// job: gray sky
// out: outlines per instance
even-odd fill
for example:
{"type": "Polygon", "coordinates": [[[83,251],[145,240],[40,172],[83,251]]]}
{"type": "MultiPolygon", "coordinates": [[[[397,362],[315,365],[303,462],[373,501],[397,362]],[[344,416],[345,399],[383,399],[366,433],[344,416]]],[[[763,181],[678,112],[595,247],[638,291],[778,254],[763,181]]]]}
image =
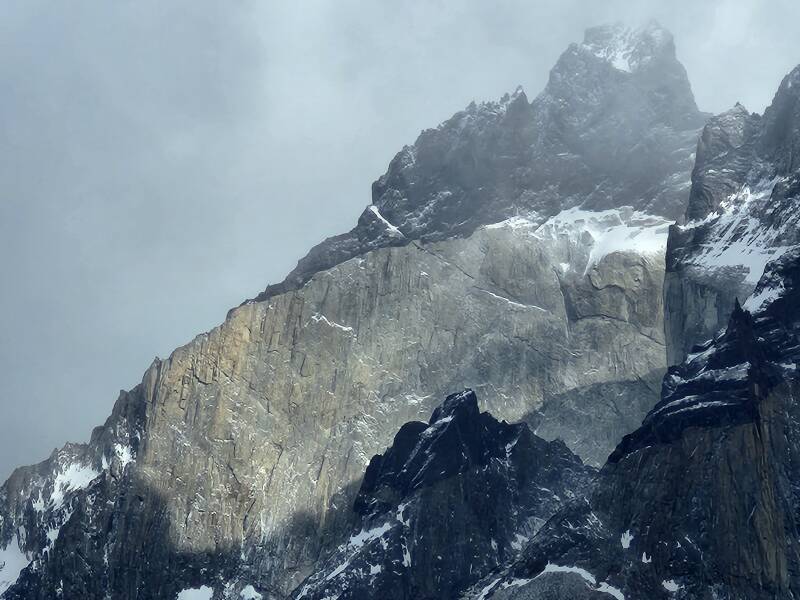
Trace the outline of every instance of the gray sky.
{"type": "Polygon", "coordinates": [[[585,27],[604,22],[655,18],[672,30],[701,108],[719,112],[740,101],[752,110],[763,111],[781,79],[800,59],[800,4],[795,0],[532,0],[391,2],[363,0],[285,2],[173,1],[58,2],[4,0],[0,5],[0,385],[0,479],[18,464],[37,462],[65,441],[83,441],[108,416],[119,389],[134,387],[154,356],[167,356],[173,348],[221,322],[227,309],[282,278],[313,243],[350,228],[370,198],[370,185],[401,146],[474,100],[495,99],[522,83],[531,98],[540,91],[555,60],[571,41],[579,41],[585,27]]]}

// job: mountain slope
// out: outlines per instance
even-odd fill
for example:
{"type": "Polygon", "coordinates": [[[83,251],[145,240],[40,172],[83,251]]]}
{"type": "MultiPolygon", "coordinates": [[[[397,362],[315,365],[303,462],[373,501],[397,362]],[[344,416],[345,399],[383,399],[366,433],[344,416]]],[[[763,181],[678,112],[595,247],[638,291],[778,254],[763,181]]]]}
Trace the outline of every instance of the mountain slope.
{"type": "Polygon", "coordinates": [[[525,550],[523,558],[474,592],[473,597],[524,600],[556,597],[679,598],[751,599],[795,597],[800,589],[797,572],[800,555],[797,538],[800,490],[796,484],[800,475],[800,417],[797,400],[800,384],[796,371],[800,362],[800,251],[793,250],[774,262],[759,284],[759,291],[770,298],[753,315],[737,306],[724,333],[673,369],[665,380],[664,399],[651,411],[640,429],[625,438],[606,464],[589,498],[575,503],[549,522],[525,550]],[[781,293],[769,293],[779,281],[781,293]]]}
{"type": "Polygon", "coordinates": [[[653,26],[634,33],[614,27],[588,31],[585,43],[572,45],[559,60],[543,93],[531,103],[519,92],[499,102],[472,106],[402,151],[375,185],[374,201],[353,231],[317,246],[284,283],[231,311],[224,323],[150,366],[140,386],[120,397],[111,419],[84,445],[67,447],[42,464],[17,471],[0,490],[0,546],[27,566],[3,596],[9,598],[172,598],[185,589],[212,588],[217,597],[235,598],[250,588],[266,598],[284,598],[313,571],[320,556],[351,531],[351,507],[368,461],[387,446],[402,423],[428,417],[439,398],[466,385],[485,393],[488,411],[508,420],[528,420],[545,439],[561,438],[588,463],[601,464],[623,434],[633,429],[658,399],[658,384],[665,368],[662,295],[663,257],[668,217],[681,212],[701,113],[697,111],[669,34],[653,26]]]}
{"type": "Polygon", "coordinates": [[[798,140],[800,136],[800,68],[795,68],[782,82],[771,105],[762,116],[750,114],[740,106],[713,118],[704,130],[699,145],[685,225],[673,228],[670,232],[665,286],[668,357],[670,364],[680,362],[693,345],[711,338],[723,327],[737,297],[743,301],[751,294],[767,263],[800,243],[797,201],[800,191],[798,140]]]}
{"type": "MultiPolygon", "coordinates": [[[[662,398],[633,433],[625,436],[600,473],[591,493],[554,517],[531,542],[522,557],[476,585],[468,597],[525,600],[552,598],[691,598],[715,600],[793,598],[800,593],[798,532],[800,509],[800,413],[797,400],[800,389],[800,254],[794,226],[800,204],[797,192],[798,104],[794,90],[800,67],[784,79],[773,104],[763,117],[749,115],[739,107],[712,120],[702,138],[688,215],[694,220],[670,232],[670,256],[680,268],[670,272],[675,289],[690,290],[704,274],[709,299],[713,293],[733,303],[726,325],[709,340],[693,347],[679,366],[671,367],[663,383],[662,398]],[[741,306],[731,289],[748,294],[741,306]],[[730,266],[717,259],[726,256],[739,262],[730,266]],[[748,186],[758,181],[768,182],[757,189],[748,186]],[[757,285],[747,282],[758,273],[757,285]]],[[[685,304],[686,315],[702,323],[714,301],[685,304]]]]}

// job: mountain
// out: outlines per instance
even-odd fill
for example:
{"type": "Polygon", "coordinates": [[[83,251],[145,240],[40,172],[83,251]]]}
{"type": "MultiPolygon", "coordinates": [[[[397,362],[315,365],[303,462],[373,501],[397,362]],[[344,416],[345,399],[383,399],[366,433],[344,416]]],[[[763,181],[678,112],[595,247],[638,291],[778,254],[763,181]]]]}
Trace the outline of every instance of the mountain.
{"type": "Polygon", "coordinates": [[[795,597],[800,589],[797,535],[800,495],[797,483],[800,472],[800,414],[796,400],[800,385],[796,370],[800,361],[800,251],[793,250],[772,263],[757,288],[766,301],[752,314],[737,305],[723,334],[688,357],[665,378],[664,397],[635,432],[625,438],[604,467],[588,498],[576,501],[551,520],[532,541],[522,557],[475,591],[472,597],[523,600],[558,598],[672,598],[758,599],[795,597]]]}
{"type": "Polygon", "coordinates": [[[680,362],[692,346],[710,339],[724,326],[737,298],[743,301],[751,294],[767,263],[800,244],[797,200],[800,193],[800,68],[796,68],[783,80],[772,103],[763,116],[748,113],[741,105],[711,119],[703,131],[698,148],[685,224],[671,228],[669,239],[665,288],[668,359],[671,365],[680,362]]]}
{"type": "Polygon", "coordinates": [[[579,208],[596,211],[631,206],[636,210],[674,220],[683,214],[698,132],[709,116],[697,109],[686,73],[676,56],[672,34],[655,23],[634,31],[619,24],[588,29],[583,43],[570,45],[552,69],[546,89],[530,103],[521,88],[497,102],[471,105],[435,129],[424,130],[414,145],[406,147],[394,157],[387,172],[372,185],[373,203],[363,211],[356,227],[346,234],[330,238],[313,249],[282,283],[267,288],[256,300],[301,287],[316,273],[377,248],[443,240],[455,236],[466,237],[481,226],[523,214],[534,214],[540,223],[566,209],[579,208]]]}
{"type": "Polygon", "coordinates": [[[601,466],[623,435],[634,430],[657,401],[666,363],[662,298],[667,230],[672,219],[684,212],[696,140],[706,115],[697,110],[670,35],[655,24],[634,32],[617,26],[589,30],[583,43],[570,45],[554,67],[545,90],[531,102],[520,90],[498,102],[471,105],[400,152],[373,187],[373,201],[352,231],[313,248],[286,280],[231,311],[223,324],[152,364],[137,387],[120,395],[106,424],[94,431],[88,444],[66,445],[40,464],[18,469],[0,489],[1,597],[6,598],[172,598],[190,591],[220,598],[285,598],[318,568],[318,561],[347,541],[360,523],[370,527],[369,516],[352,514],[367,464],[388,446],[404,422],[425,420],[448,393],[468,386],[480,392],[488,412],[508,421],[524,421],[544,440],[560,439],[587,464],[601,466]]]}
{"type": "MultiPolygon", "coordinates": [[[[542,528],[520,556],[474,586],[468,598],[508,600],[535,600],[548,598],[680,598],[728,600],[796,597],[800,592],[798,530],[800,526],[800,415],[797,400],[800,389],[800,247],[791,243],[795,234],[787,224],[797,217],[800,201],[796,192],[797,104],[793,95],[800,67],[783,80],[774,102],[763,117],[748,115],[739,107],[712,120],[701,141],[688,216],[695,220],[703,181],[731,180],[727,197],[713,184],[704,189],[712,213],[671,231],[670,252],[680,252],[675,241],[690,240],[682,255],[699,261],[672,273],[676,281],[685,276],[684,290],[692,288],[703,256],[719,256],[743,239],[750,243],[738,251],[739,269],[721,270],[714,282],[740,286],[749,295],[743,305],[734,298],[727,322],[712,338],[692,348],[679,365],[671,367],[663,383],[662,398],[635,431],[625,436],[605,464],[587,496],[564,508],[542,528]],[[769,181],[759,194],[740,186],[736,177],[747,170],[749,181],[769,181]],[[755,285],[741,283],[770,259],[755,285]],[[713,150],[724,125],[730,135],[726,143],[713,150]],[[709,152],[716,168],[707,169],[709,152]],[[744,227],[753,235],[742,237],[744,227]]],[[[710,305],[688,304],[687,317],[696,317],[710,305]]],[[[705,267],[712,272],[720,263],[706,262],[705,267]]]]}
{"type": "Polygon", "coordinates": [[[320,600],[324,598],[400,600],[422,598],[451,599],[498,566],[517,555],[525,543],[565,502],[583,495],[595,473],[559,441],[547,442],[531,433],[528,425],[499,422],[488,413],[479,413],[475,392],[469,390],[449,396],[434,412],[428,423],[410,422],[401,427],[388,451],[371,459],[354,506],[359,518],[350,538],[319,564],[317,572],[299,587],[295,599],[320,600]]]}

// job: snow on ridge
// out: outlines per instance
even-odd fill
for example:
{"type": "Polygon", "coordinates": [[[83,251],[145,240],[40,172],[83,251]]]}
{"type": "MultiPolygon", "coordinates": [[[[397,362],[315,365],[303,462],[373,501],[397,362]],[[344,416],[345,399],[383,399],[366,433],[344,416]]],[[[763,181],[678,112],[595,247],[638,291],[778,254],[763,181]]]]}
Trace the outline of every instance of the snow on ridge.
{"type": "Polygon", "coordinates": [[[578,575],[593,586],[597,584],[596,578],[586,570],[582,568],[573,566],[562,566],[551,563],[548,562],[544,570],[540,575],[551,573],[572,573],[578,575]]]}
{"type": "Polygon", "coordinates": [[[670,35],[653,20],[642,27],[626,27],[621,22],[614,25],[594,28],[587,31],[587,37],[582,45],[584,49],[608,63],[616,69],[629,74],[652,60],[653,52],[663,47],[670,40],[670,35]]]}
{"type": "Polygon", "coordinates": [[[531,217],[525,217],[517,215],[496,223],[486,225],[485,228],[490,230],[495,229],[507,228],[514,229],[527,229],[536,227],[537,225],[536,221],[531,217]]]}
{"type": "Polygon", "coordinates": [[[584,274],[606,256],[615,252],[633,252],[643,255],[657,255],[665,253],[669,228],[671,221],[659,216],[651,215],[625,207],[600,211],[588,211],[577,207],[561,211],[537,228],[536,234],[555,236],[567,235],[578,240],[587,232],[593,240],[584,274]]]}
{"type": "Polygon", "coordinates": [[[686,230],[701,227],[709,227],[705,238],[711,241],[702,245],[699,253],[687,259],[687,264],[709,271],[724,268],[741,268],[746,270],[743,282],[754,286],[761,277],[767,264],[791,250],[792,246],[775,245],[775,242],[787,227],[797,227],[796,219],[787,223],[783,229],[766,226],[759,216],[759,212],[769,200],[776,185],[784,179],[777,177],[769,179],[765,178],[752,185],[745,185],[722,202],[718,210],[702,219],[688,223],[680,228],[686,230]]]}
{"type": "Polygon", "coordinates": [[[608,45],[590,44],[584,44],[584,48],[588,49],[591,53],[609,63],[616,69],[621,71],[631,73],[635,67],[635,61],[632,61],[632,56],[634,49],[631,42],[634,32],[629,29],[620,29],[613,37],[608,45]]]}
{"type": "MultiPolygon", "coordinates": [[[[563,210],[543,222],[535,212],[527,216],[517,215],[496,223],[484,226],[485,230],[509,229],[515,232],[522,232],[540,239],[558,239],[566,235],[577,246],[584,246],[583,235],[588,233],[593,241],[590,247],[588,261],[584,270],[584,275],[605,257],[615,252],[632,252],[646,256],[663,255],[666,250],[667,238],[671,221],[663,217],[640,212],[629,206],[599,211],[592,211],[576,207],[563,210]]],[[[574,266],[569,263],[560,263],[561,272],[567,272],[574,266]]]]}
{"type": "Polygon", "coordinates": [[[377,206],[373,205],[369,205],[368,208],[375,216],[375,217],[385,225],[390,234],[401,237],[405,237],[403,233],[395,226],[382,216],[377,206]]]}
{"type": "Polygon", "coordinates": [[[759,312],[767,307],[784,294],[786,290],[784,286],[784,282],[780,281],[775,286],[762,288],[753,292],[743,305],[743,308],[751,313],[755,313],[759,312]]]}
{"type": "Polygon", "coordinates": [[[478,596],[476,600],[485,600],[490,592],[501,582],[501,578],[497,578],[481,589],[478,596]]]}

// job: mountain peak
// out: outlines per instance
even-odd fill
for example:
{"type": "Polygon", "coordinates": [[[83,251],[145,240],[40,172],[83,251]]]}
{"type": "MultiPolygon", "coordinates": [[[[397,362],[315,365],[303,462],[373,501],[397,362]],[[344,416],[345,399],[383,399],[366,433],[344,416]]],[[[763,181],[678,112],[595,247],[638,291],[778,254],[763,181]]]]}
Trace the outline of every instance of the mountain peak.
{"type": "Polygon", "coordinates": [[[473,103],[437,127],[424,130],[413,145],[404,147],[390,163],[387,172],[372,184],[372,202],[352,231],[329,239],[311,250],[283,282],[267,288],[256,300],[301,287],[312,275],[377,248],[469,236],[480,227],[523,213],[548,217],[579,205],[594,211],[630,206],[637,210],[674,219],[684,213],[697,135],[708,116],[698,111],[685,70],[676,57],[671,34],[653,22],[635,30],[619,24],[588,29],[583,42],[570,44],[551,71],[546,88],[530,102],[521,87],[496,102],[473,103]]]}
{"type": "Polygon", "coordinates": [[[797,171],[800,167],[800,100],[800,65],[797,65],[782,81],[772,103],[766,110],[764,114],[765,129],[762,141],[762,147],[766,152],[775,156],[779,171],[785,174],[797,171]]]}
{"type": "Polygon", "coordinates": [[[461,414],[470,418],[476,418],[479,412],[477,398],[473,390],[466,389],[461,392],[455,393],[447,396],[444,402],[434,410],[430,420],[430,425],[448,418],[461,414]]]}
{"type": "Polygon", "coordinates": [[[628,72],[633,72],[646,65],[656,58],[664,56],[675,60],[675,51],[672,34],[653,20],[644,26],[639,28],[629,27],[620,22],[613,24],[594,27],[586,30],[582,47],[588,50],[593,54],[609,63],[618,70],[628,72]]]}

